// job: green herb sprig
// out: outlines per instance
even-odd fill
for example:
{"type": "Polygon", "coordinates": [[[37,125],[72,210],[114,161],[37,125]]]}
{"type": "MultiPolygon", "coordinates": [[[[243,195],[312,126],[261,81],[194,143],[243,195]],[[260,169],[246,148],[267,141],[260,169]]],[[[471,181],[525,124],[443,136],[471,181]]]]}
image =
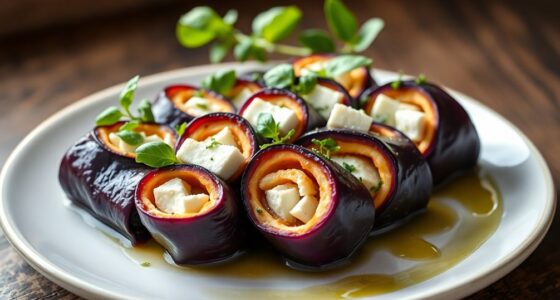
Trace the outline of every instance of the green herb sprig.
{"type": "Polygon", "coordinates": [[[228,95],[234,86],[237,79],[236,72],[233,70],[226,70],[224,71],[219,71],[208,76],[201,82],[201,87],[206,89],[211,90],[223,95],[228,95]]]}
{"type": "Polygon", "coordinates": [[[176,158],[175,153],[172,147],[165,143],[160,141],[154,141],[139,146],[135,151],[136,155],[135,161],[139,163],[142,163],[151,167],[157,168],[180,163],[180,161],[176,158]]]}
{"type": "Polygon", "coordinates": [[[276,122],[273,117],[271,113],[260,113],[257,118],[257,132],[263,137],[272,140],[270,143],[267,143],[260,146],[260,149],[265,149],[273,145],[281,144],[287,141],[295,134],[295,130],[291,129],[287,134],[282,137],[280,136],[279,123],[276,122]]]}
{"type": "Polygon", "coordinates": [[[209,55],[211,63],[220,62],[232,51],[236,60],[245,61],[252,58],[261,61],[266,61],[268,53],[278,53],[293,56],[303,56],[315,53],[354,53],[361,52],[369,48],[384,26],[383,20],[376,18],[369,19],[358,28],[358,21],[352,12],[339,0],[325,0],[324,5],[324,12],[331,34],[317,29],[309,29],[302,31],[298,38],[301,47],[278,43],[288,38],[292,34],[302,18],[302,11],[295,6],[284,6],[271,8],[257,15],[252,23],[252,34],[246,34],[234,27],[238,14],[236,10],[230,10],[223,17],[216,13],[212,8],[205,6],[196,7],[180,17],[176,27],[176,37],[183,46],[189,48],[196,48],[211,44],[209,55]],[[338,51],[332,35],[338,39],[342,46],[338,51]]]}
{"type": "Polygon", "coordinates": [[[347,162],[343,162],[342,165],[348,172],[353,173],[355,170],[356,172],[356,167],[354,165],[346,163],[347,162]]]}
{"type": "Polygon", "coordinates": [[[321,140],[316,139],[312,139],[312,143],[318,147],[311,149],[315,152],[325,157],[330,159],[331,155],[336,152],[340,151],[340,147],[334,139],[330,138],[326,138],[321,140]]]}

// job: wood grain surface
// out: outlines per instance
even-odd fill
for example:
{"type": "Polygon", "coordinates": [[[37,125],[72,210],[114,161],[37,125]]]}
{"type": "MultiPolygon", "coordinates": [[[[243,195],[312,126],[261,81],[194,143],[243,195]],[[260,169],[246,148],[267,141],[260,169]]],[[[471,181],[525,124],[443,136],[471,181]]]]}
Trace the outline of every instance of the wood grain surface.
{"type": "MultiPolygon", "coordinates": [[[[547,1],[346,1],[362,21],[371,16],[383,17],[386,22],[386,29],[366,54],[374,59],[376,67],[413,74],[425,73],[430,79],[472,96],[503,115],[521,129],[536,145],[544,155],[552,171],[557,187],[560,170],[560,2],[547,1]]],[[[189,8],[200,3],[212,6],[222,13],[233,6],[240,10],[239,27],[248,30],[253,16],[270,6],[289,3],[284,1],[241,1],[232,2],[204,1],[174,4],[168,3],[145,10],[137,10],[108,17],[86,20],[0,38],[0,166],[16,145],[28,132],[51,114],[93,92],[124,81],[135,74],[145,75],[173,69],[208,63],[206,49],[188,50],[181,47],[174,38],[174,25],[179,16],[189,8]]],[[[531,298],[552,299],[560,294],[560,224],[556,218],[547,236],[534,253],[519,267],[496,283],[473,295],[471,299],[488,299],[531,298]]],[[[37,274],[0,236],[0,299],[71,299],[76,297],[37,274]]],[[[298,1],[305,15],[301,28],[325,27],[322,11],[322,1],[298,1]]]]}

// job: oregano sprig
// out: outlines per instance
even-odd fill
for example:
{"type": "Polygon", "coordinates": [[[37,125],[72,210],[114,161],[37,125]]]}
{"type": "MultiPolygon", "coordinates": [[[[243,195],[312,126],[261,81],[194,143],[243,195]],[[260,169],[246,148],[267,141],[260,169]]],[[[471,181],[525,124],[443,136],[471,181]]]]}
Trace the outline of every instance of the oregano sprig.
{"type": "Polygon", "coordinates": [[[263,137],[270,140],[272,142],[261,145],[259,149],[265,149],[273,145],[281,144],[287,141],[295,134],[295,130],[291,129],[286,135],[282,136],[280,132],[279,123],[274,120],[272,114],[268,113],[260,113],[257,118],[257,132],[263,137]]]}
{"type": "Polygon", "coordinates": [[[318,147],[313,148],[312,150],[318,154],[330,159],[331,155],[336,152],[340,150],[340,147],[334,139],[330,138],[326,138],[321,140],[317,139],[312,139],[312,143],[318,147]]]}

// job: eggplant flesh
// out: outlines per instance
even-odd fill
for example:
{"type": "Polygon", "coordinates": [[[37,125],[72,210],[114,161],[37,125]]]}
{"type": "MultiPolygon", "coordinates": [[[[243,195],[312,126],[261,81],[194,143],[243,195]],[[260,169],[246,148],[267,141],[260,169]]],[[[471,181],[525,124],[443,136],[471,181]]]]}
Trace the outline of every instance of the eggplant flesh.
{"type": "Polygon", "coordinates": [[[241,185],[241,192],[246,211],[252,224],[283,256],[288,266],[295,269],[306,271],[318,271],[330,269],[346,264],[367,238],[374,222],[375,210],[367,189],[354,177],[335,164],[300,146],[284,144],[270,147],[257,153],[244,172],[241,185]],[[293,226],[284,224],[273,215],[265,203],[263,191],[258,188],[259,181],[268,174],[286,168],[301,169],[312,176],[320,188],[319,203],[314,216],[306,223],[293,226]]]}
{"type": "Polygon", "coordinates": [[[141,223],[137,212],[134,206],[134,192],[137,184],[144,175],[151,170],[147,166],[136,163],[134,159],[111,151],[99,140],[94,132],[90,132],[74,144],[65,154],[61,162],[59,170],[59,182],[65,193],[72,203],[84,209],[97,219],[115,230],[131,241],[133,245],[145,241],[151,236],[141,223]]]}
{"type": "Polygon", "coordinates": [[[316,128],[326,124],[326,120],[315,110],[308,105],[301,97],[286,89],[270,88],[266,88],[252,95],[239,110],[239,115],[243,116],[243,114],[252,101],[258,98],[275,105],[287,107],[293,110],[298,117],[299,123],[295,130],[296,132],[289,141],[295,140],[305,132],[316,128]]]}
{"type": "Polygon", "coordinates": [[[434,125],[430,143],[420,149],[423,155],[427,159],[431,169],[434,185],[439,186],[474,167],[477,163],[480,152],[480,141],[476,130],[469,116],[462,106],[451,96],[441,88],[431,83],[418,84],[414,81],[404,81],[397,90],[393,90],[390,83],[367,92],[369,103],[380,94],[395,94],[397,99],[400,92],[412,91],[422,96],[417,98],[424,102],[424,107],[429,107],[433,112],[434,117],[431,121],[434,125]]]}
{"type": "Polygon", "coordinates": [[[405,221],[407,217],[423,210],[427,207],[432,187],[432,178],[429,166],[416,147],[408,138],[398,137],[386,138],[351,130],[340,129],[314,131],[303,136],[295,143],[311,149],[317,146],[312,141],[330,138],[337,142],[340,148],[339,152],[348,155],[358,155],[371,154],[365,156],[372,159],[380,174],[381,179],[385,179],[376,193],[370,196],[370,200],[376,204],[376,220],[372,233],[376,232],[385,228],[398,225],[405,221]],[[382,174],[386,171],[390,174],[382,174]]]}
{"type": "Polygon", "coordinates": [[[225,182],[204,168],[193,165],[177,165],[152,171],[144,176],[139,183],[136,192],[135,204],[142,222],[157,242],[163,246],[177,264],[188,265],[214,264],[227,261],[243,253],[245,244],[246,235],[245,224],[242,218],[236,195],[225,182]],[[182,215],[167,214],[159,210],[154,204],[153,193],[154,188],[172,178],[180,178],[191,185],[196,186],[209,194],[213,204],[197,213],[182,215]]]}

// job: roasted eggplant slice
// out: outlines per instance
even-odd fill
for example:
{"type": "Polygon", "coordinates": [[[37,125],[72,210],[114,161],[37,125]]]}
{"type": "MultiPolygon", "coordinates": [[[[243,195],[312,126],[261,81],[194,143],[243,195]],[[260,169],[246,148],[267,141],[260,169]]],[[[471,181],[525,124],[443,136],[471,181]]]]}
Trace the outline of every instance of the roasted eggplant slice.
{"type": "Polygon", "coordinates": [[[245,101],[251,97],[255,93],[263,89],[263,86],[259,83],[255,81],[252,81],[244,79],[238,78],[230,92],[226,95],[237,109],[241,108],[245,101]]]}
{"type": "Polygon", "coordinates": [[[370,199],[375,205],[376,213],[375,232],[389,226],[398,224],[409,216],[426,208],[432,188],[432,179],[429,166],[411,141],[407,138],[395,137],[388,139],[378,138],[370,134],[351,130],[335,129],[308,133],[300,138],[297,143],[309,149],[328,156],[361,181],[370,193],[370,199]],[[328,150],[326,141],[330,142],[328,150]]]}
{"type": "Polygon", "coordinates": [[[247,119],[256,129],[258,116],[262,113],[270,113],[274,119],[279,125],[280,135],[286,135],[290,130],[294,129],[295,133],[289,141],[295,140],[305,132],[314,128],[324,125],[327,121],[312,108],[311,109],[302,98],[288,90],[273,88],[266,88],[252,95],[245,103],[239,111],[239,115],[247,119]]]}
{"type": "Polygon", "coordinates": [[[390,83],[367,92],[363,95],[368,99],[363,108],[369,114],[376,119],[399,130],[415,142],[420,151],[427,159],[432,171],[434,185],[439,185],[445,181],[460,174],[476,165],[480,150],[480,141],[474,125],[466,112],[460,104],[447,93],[436,85],[428,83],[419,84],[414,81],[404,81],[397,85],[390,83]]]}
{"type": "Polygon", "coordinates": [[[343,104],[352,107],[356,107],[356,102],[340,84],[333,80],[326,78],[317,78],[317,84],[311,92],[302,96],[310,106],[320,114],[324,119],[328,119],[333,108],[336,103],[343,104]]]}
{"type": "MultiPolygon", "coordinates": [[[[134,191],[138,182],[149,171],[149,167],[135,162],[134,153],[130,151],[130,146],[122,146],[122,141],[114,138],[114,133],[124,124],[120,122],[110,126],[98,127],[74,144],[65,154],[61,162],[59,170],[59,181],[68,198],[76,205],[86,210],[96,218],[123,235],[134,244],[149,239],[149,234],[141,223],[134,205],[134,191]]],[[[150,141],[158,138],[173,145],[175,141],[175,136],[173,130],[167,126],[152,124],[142,124],[134,130],[144,134],[145,140],[150,141]]]]}
{"type": "Polygon", "coordinates": [[[243,224],[235,194],[222,180],[204,168],[193,165],[178,165],[155,170],[149,173],[140,181],[136,190],[136,199],[135,203],[141,220],[156,241],[166,249],[173,259],[175,263],[193,265],[216,263],[231,259],[241,253],[245,242],[243,224]]]}
{"type": "Polygon", "coordinates": [[[229,182],[234,182],[240,177],[248,162],[259,149],[259,138],[252,127],[247,120],[236,114],[230,113],[212,113],[195,119],[188,124],[176,147],[178,159],[185,163],[197,164],[208,169],[229,182]]]}
{"type": "MultiPolygon", "coordinates": [[[[368,68],[363,67],[351,71],[334,79],[344,87],[353,98],[359,99],[361,94],[367,89],[377,85],[372,77],[368,68]]],[[[306,73],[305,69],[315,71],[323,68],[324,63],[335,57],[334,55],[318,54],[300,58],[293,61],[292,65],[293,65],[296,76],[300,76],[306,73]]]]}
{"type": "Polygon", "coordinates": [[[252,223],[285,258],[290,267],[301,270],[323,270],[333,268],[348,262],[353,253],[362,245],[372,228],[374,221],[374,207],[368,190],[354,177],[334,163],[300,146],[284,144],[270,147],[257,153],[247,167],[242,179],[241,190],[244,205],[252,223]]]}
{"type": "Polygon", "coordinates": [[[173,127],[183,123],[190,121],[196,117],[215,112],[235,112],[235,108],[233,107],[232,103],[219,94],[214,92],[187,85],[173,85],[165,88],[158,96],[152,107],[152,110],[156,121],[160,123],[167,124],[173,127]]]}

